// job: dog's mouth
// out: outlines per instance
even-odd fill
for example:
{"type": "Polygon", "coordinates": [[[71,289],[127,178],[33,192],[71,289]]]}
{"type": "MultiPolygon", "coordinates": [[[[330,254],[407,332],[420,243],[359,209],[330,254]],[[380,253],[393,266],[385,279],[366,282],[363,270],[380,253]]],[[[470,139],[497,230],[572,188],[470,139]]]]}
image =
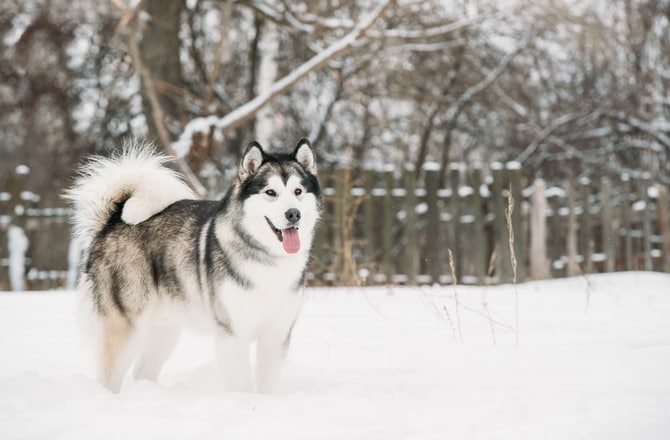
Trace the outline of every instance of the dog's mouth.
{"type": "Polygon", "coordinates": [[[297,227],[293,226],[283,229],[276,228],[269,218],[265,217],[266,220],[271,229],[274,233],[279,241],[281,242],[284,249],[288,254],[292,254],[297,253],[300,249],[300,240],[297,227]]]}

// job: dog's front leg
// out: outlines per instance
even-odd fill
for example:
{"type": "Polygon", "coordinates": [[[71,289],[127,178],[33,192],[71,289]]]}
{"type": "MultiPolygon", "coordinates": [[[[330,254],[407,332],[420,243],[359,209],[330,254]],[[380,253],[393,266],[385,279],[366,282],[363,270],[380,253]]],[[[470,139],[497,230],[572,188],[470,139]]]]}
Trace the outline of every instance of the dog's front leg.
{"type": "Polygon", "coordinates": [[[225,334],[219,336],[217,343],[217,351],[223,371],[224,384],[227,390],[233,392],[252,392],[253,390],[251,371],[249,345],[249,341],[245,339],[225,334]]]}
{"type": "MultiPolygon", "coordinates": [[[[275,320],[269,324],[259,336],[256,349],[256,388],[259,393],[270,394],[276,392],[286,356],[289,348],[293,327],[295,323],[298,309],[294,303],[280,311],[284,313],[279,313],[275,320]]],[[[297,303],[298,305],[300,300],[298,297],[297,303]]]]}
{"type": "Polygon", "coordinates": [[[257,345],[256,385],[258,393],[269,394],[276,392],[284,362],[288,349],[289,338],[285,333],[283,338],[275,334],[267,334],[259,338],[257,345]]]}
{"type": "Polygon", "coordinates": [[[256,351],[256,388],[259,393],[271,394],[277,391],[280,377],[291,339],[291,335],[302,303],[302,291],[287,295],[281,305],[275,311],[274,317],[264,328],[258,336],[256,351]]]}

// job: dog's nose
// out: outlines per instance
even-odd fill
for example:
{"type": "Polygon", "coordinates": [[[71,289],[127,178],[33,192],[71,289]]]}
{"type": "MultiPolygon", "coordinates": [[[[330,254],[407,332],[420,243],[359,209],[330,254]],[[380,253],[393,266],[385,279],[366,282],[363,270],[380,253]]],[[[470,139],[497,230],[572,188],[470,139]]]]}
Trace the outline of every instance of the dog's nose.
{"type": "Polygon", "coordinates": [[[285,213],[285,215],[288,221],[292,223],[296,223],[300,220],[301,216],[301,215],[300,211],[296,208],[289,208],[285,213]]]}

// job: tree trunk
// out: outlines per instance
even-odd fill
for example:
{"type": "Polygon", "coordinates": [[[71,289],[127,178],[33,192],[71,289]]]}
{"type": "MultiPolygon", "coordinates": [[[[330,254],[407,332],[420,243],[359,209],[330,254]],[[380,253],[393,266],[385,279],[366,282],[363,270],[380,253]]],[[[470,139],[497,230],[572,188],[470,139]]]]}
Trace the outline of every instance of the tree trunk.
{"type": "MultiPolygon", "coordinates": [[[[178,1],[146,0],[143,3],[145,12],[149,14],[150,19],[143,23],[142,39],[139,45],[139,50],[143,65],[151,75],[165,119],[163,123],[170,127],[170,122],[179,122],[181,118],[182,98],[180,91],[181,85],[180,42],[179,38],[180,18],[184,2],[178,1]]],[[[159,139],[158,132],[155,122],[151,116],[153,108],[146,92],[146,85],[142,84],[143,107],[147,122],[149,139],[159,139]]]]}
{"type": "MultiPolygon", "coordinates": [[[[276,80],[278,67],[277,62],[277,57],[279,49],[278,35],[277,25],[268,20],[258,27],[260,31],[260,47],[261,51],[258,72],[256,88],[256,95],[260,95],[268,92],[276,80]]],[[[256,116],[255,131],[254,139],[266,148],[271,147],[271,142],[273,130],[273,114],[270,106],[266,105],[259,110],[256,116]]]]}

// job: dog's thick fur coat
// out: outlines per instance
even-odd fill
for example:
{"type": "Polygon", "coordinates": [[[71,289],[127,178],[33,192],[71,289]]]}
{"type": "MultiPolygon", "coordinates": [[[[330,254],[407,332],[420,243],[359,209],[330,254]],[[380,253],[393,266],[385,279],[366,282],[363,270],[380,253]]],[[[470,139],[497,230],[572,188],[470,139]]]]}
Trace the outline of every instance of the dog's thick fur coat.
{"type": "Polygon", "coordinates": [[[82,167],[79,178],[66,194],[73,206],[74,233],[84,249],[79,281],[83,310],[93,321],[100,381],[112,391],[118,392],[129,369],[134,365],[135,378],[156,380],[164,363],[177,343],[182,326],[187,322],[215,330],[225,386],[232,391],[252,391],[254,387],[249,352],[251,343],[256,342],[255,389],[265,393],[275,391],[294,324],[301,306],[305,269],[321,207],[321,193],[316,174],[315,157],[308,141],[302,139],[291,153],[269,154],[256,143],[250,144],[242,158],[237,177],[221,201],[199,201],[177,174],[166,167],[167,158],[142,145],[126,147],[121,154],[110,159],[95,158],[82,167]]]}

